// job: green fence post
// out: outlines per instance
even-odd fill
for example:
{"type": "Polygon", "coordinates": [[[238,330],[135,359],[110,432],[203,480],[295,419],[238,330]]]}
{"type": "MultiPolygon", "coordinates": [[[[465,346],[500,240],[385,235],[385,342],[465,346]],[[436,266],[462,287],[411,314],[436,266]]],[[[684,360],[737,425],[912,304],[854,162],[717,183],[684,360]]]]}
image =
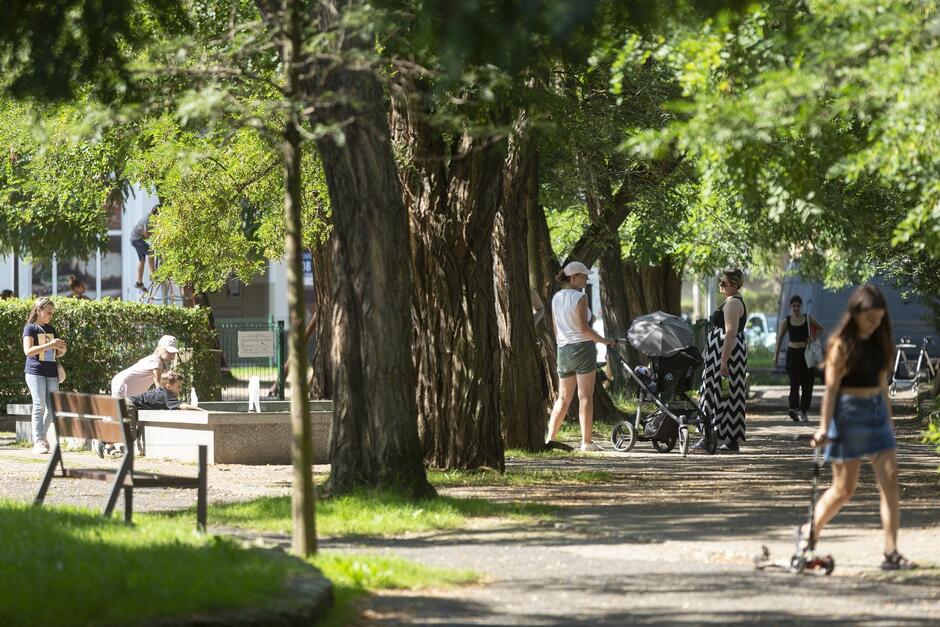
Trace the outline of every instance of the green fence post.
{"type": "Polygon", "coordinates": [[[284,321],[277,321],[278,333],[278,396],[279,400],[285,400],[285,388],[286,382],[285,369],[287,352],[286,349],[284,321]]]}

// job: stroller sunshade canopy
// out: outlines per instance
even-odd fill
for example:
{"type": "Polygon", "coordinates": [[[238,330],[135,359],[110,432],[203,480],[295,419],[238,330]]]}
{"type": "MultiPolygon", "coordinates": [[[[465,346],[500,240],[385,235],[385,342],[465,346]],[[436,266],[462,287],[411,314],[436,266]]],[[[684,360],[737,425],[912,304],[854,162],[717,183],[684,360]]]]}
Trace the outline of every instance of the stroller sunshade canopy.
{"type": "Polygon", "coordinates": [[[693,332],[691,326],[681,318],[661,311],[635,318],[627,334],[628,341],[640,352],[651,357],[658,357],[672,355],[693,344],[693,332]]]}

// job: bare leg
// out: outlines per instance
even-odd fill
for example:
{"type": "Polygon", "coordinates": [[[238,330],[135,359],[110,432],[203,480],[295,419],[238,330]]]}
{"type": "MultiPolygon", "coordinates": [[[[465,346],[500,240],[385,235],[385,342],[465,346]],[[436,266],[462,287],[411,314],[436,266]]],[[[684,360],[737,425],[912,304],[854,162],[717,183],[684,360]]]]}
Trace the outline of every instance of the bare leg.
{"type": "Polygon", "coordinates": [[[861,461],[857,459],[843,462],[832,462],[833,483],[824,493],[817,503],[814,514],[815,536],[819,538],[822,530],[825,526],[853,496],[858,483],[861,461]]]}
{"type": "Polygon", "coordinates": [[[142,283],[145,264],[145,259],[140,259],[138,263],[136,281],[137,285],[138,284],[142,283]]]}
{"type": "Polygon", "coordinates": [[[559,392],[553,407],[549,424],[549,440],[555,439],[563,421],[565,415],[577,389],[575,377],[570,375],[569,377],[559,378],[559,392]]]}
{"type": "Polygon", "coordinates": [[[593,395],[596,377],[596,371],[592,370],[590,373],[577,375],[577,382],[579,402],[579,418],[582,438],[582,442],[588,444],[592,443],[593,411],[593,395]]]}
{"type": "Polygon", "coordinates": [[[884,534],[884,551],[886,555],[894,552],[897,547],[897,537],[900,525],[899,489],[897,455],[896,448],[879,454],[872,459],[872,465],[879,488],[881,499],[880,510],[884,534]]]}

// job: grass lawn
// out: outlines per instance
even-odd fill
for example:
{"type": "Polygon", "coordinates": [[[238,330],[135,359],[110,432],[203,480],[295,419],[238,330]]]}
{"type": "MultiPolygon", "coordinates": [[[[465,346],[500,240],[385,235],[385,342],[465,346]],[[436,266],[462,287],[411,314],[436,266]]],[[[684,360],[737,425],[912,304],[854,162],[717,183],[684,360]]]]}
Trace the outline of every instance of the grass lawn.
{"type": "MultiPolygon", "coordinates": [[[[614,474],[606,471],[577,471],[553,469],[518,469],[512,468],[503,473],[492,471],[481,471],[477,472],[428,470],[428,477],[431,483],[437,487],[460,486],[495,486],[518,485],[528,486],[543,485],[570,485],[600,483],[605,483],[613,481],[614,474]]],[[[507,451],[506,456],[510,457],[512,451],[507,451]]]]}
{"type": "Polygon", "coordinates": [[[444,588],[481,582],[481,576],[471,571],[461,571],[432,568],[391,556],[367,555],[327,552],[321,552],[312,561],[334,585],[334,606],[326,618],[320,623],[321,627],[337,627],[352,622],[356,614],[355,601],[366,594],[382,590],[412,590],[430,588],[444,588]]]}
{"type": "Polygon", "coordinates": [[[195,532],[191,521],[149,518],[130,528],[117,520],[105,520],[96,512],[74,508],[42,508],[0,500],[0,592],[0,623],[7,627],[18,625],[78,625],[133,624],[151,619],[258,605],[280,592],[286,577],[296,568],[288,560],[275,560],[261,551],[241,549],[234,541],[195,532]]]}
{"type": "MultiPolygon", "coordinates": [[[[499,517],[528,523],[540,519],[550,518],[554,509],[546,505],[527,503],[501,503],[475,498],[456,498],[441,496],[431,499],[413,500],[385,491],[364,491],[351,495],[324,499],[317,502],[317,533],[319,537],[378,536],[385,537],[443,529],[453,529],[467,526],[472,518],[499,517]]],[[[211,523],[275,533],[291,533],[291,504],[288,496],[258,498],[249,501],[209,506],[208,519],[211,523]]],[[[186,511],[182,516],[191,516],[192,512],[186,511]]]]}

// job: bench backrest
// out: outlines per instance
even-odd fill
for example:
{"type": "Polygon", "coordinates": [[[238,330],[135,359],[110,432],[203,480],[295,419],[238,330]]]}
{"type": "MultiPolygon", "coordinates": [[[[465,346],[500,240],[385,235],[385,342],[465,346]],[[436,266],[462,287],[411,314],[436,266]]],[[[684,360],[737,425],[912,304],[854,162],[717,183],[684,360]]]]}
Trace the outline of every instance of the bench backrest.
{"type": "Polygon", "coordinates": [[[109,396],[85,394],[70,392],[52,392],[51,396],[57,437],[66,437],[89,438],[111,443],[122,443],[127,444],[130,439],[129,426],[124,420],[126,409],[124,399],[109,396]]]}

